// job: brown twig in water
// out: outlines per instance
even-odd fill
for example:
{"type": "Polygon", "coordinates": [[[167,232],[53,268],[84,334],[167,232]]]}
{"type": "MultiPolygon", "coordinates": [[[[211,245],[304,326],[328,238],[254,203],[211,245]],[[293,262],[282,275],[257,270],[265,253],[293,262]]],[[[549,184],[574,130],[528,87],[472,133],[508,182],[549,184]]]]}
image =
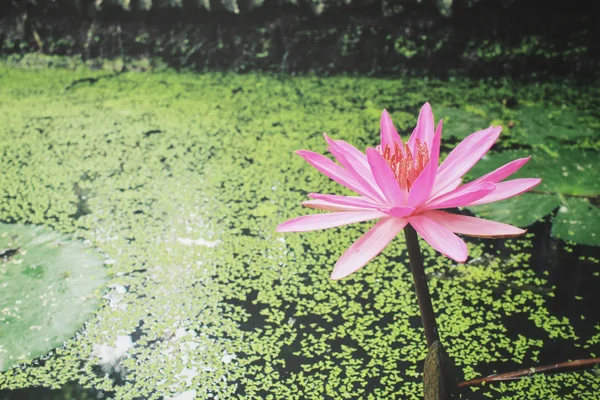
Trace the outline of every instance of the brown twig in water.
{"type": "Polygon", "coordinates": [[[532,375],[538,373],[542,373],[553,372],[564,369],[581,369],[592,366],[596,364],[600,364],[600,358],[593,358],[589,359],[584,359],[565,362],[542,366],[540,367],[525,369],[507,373],[492,375],[485,377],[462,382],[457,385],[460,387],[464,387],[478,385],[489,382],[510,380],[532,375]]]}

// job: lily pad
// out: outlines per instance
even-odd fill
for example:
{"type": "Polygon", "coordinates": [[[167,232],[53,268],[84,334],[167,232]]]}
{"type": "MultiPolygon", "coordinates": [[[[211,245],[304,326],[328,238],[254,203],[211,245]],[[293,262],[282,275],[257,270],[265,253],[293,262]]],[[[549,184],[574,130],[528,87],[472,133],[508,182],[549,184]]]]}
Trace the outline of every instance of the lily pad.
{"type": "Polygon", "coordinates": [[[493,154],[484,158],[468,173],[473,178],[480,176],[512,160],[532,154],[532,158],[526,166],[516,173],[510,178],[533,177],[542,178],[542,183],[526,194],[499,202],[468,208],[477,215],[523,227],[526,227],[559,207],[560,211],[554,220],[553,235],[562,239],[590,245],[600,245],[600,223],[594,223],[600,214],[600,209],[589,201],[600,197],[600,180],[598,179],[596,166],[600,161],[600,156],[597,152],[566,150],[553,151],[534,150],[531,154],[520,151],[509,151],[493,154]]]}
{"type": "Polygon", "coordinates": [[[101,255],[93,251],[79,241],[72,241],[44,227],[15,224],[0,224],[0,253],[3,257],[0,266],[0,285],[2,289],[0,303],[0,370],[4,371],[19,364],[44,355],[50,350],[59,346],[67,339],[74,336],[98,306],[100,298],[100,289],[106,281],[106,273],[101,255]]]}
{"type": "Polygon", "coordinates": [[[473,106],[467,105],[462,108],[450,107],[439,107],[435,109],[435,120],[443,119],[444,123],[444,128],[443,135],[446,137],[453,136],[459,139],[462,139],[474,132],[474,127],[484,128],[490,125],[492,121],[492,119],[488,117],[486,110],[473,106]]]}
{"type": "Polygon", "coordinates": [[[520,109],[515,117],[520,122],[519,137],[519,141],[529,144],[541,144],[546,143],[548,139],[563,140],[577,140],[583,137],[590,137],[594,135],[593,127],[588,124],[585,116],[567,107],[544,107],[534,106],[520,109]]]}
{"type": "Polygon", "coordinates": [[[536,149],[528,151],[508,151],[492,154],[479,161],[469,173],[469,177],[476,178],[496,168],[517,158],[532,156],[531,160],[520,170],[509,178],[537,177],[542,178],[542,183],[534,189],[538,192],[548,192],[576,196],[600,196],[600,181],[597,174],[597,166],[600,161],[600,153],[588,151],[579,151],[567,149],[557,151],[536,149]]]}
{"type": "Polygon", "coordinates": [[[560,208],[554,219],[552,230],[554,236],[564,240],[569,240],[577,243],[589,245],[598,245],[600,241],[600,208],[593,206],[586,198],[568,198],[560,208]]]}
{"type": "Polygon", "coordinates": [[[557,196],[550,196],[545,194],[529,193],[525,194],[502,201],[468,208],[479,216],[488,219],[506,223],[524,228],[531,225],[544,217],[556,209],[560,204],[560,198],[557,196]]]}

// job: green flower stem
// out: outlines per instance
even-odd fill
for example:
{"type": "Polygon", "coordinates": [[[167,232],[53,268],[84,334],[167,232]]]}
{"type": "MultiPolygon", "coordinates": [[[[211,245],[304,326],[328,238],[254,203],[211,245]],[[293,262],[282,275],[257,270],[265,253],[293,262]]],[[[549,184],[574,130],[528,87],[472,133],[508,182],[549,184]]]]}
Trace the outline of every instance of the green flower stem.
{"type": "Polygon", "coordinates": [[[428,349],[435,341],[439,341],[436,322],[423,264],[423,262],[418,240],[417,234],[413,227],[409,224],[404,229],[412,273],[423,325],[425,332],[428,349]]]}

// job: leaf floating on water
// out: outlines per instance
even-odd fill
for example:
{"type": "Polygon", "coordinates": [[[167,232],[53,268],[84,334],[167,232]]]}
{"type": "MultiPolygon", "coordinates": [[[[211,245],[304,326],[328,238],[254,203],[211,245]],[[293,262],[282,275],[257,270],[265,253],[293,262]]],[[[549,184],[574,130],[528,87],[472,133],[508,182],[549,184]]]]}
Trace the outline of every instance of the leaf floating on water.
{"type": "Polygon", "coordinates": [[[524,228],[529,226],[541,219],[556,209],[560,205],[560,200],[558,196],[551,196],[543,194],[531,193],[526,193],[519,196],[498,202],[467,208],[482,218],[498,221],[524,228]]]}
{"type": "Polygon", "coordinates": [[[2,343],[0,350],[0,370],[7,370],[21,363],[44,355],[74,335],[97,307],[100,299],[99,290],[105,283],[106,274],[101,255],[92,251],[79,241],[71,241],[44,227],[6,224],[0,224],[0,246],[2,258],[0,265],[0,285],[2,292],[0,299],[0,328],[2,343]]]}
{"type": "MultiPolygon", "coordinates": [[[[558,208],[558,212],[553,221],[552,235],[561,239],[588,245],[600,246],[600,209],[592,203],[600,197],[600,184],[595,166],[600,162],[598,154],[593,152],[562,149],[553,156],[539,150],[532,153],[532,159],[520,170],[508,179],[532,176],[542,178],[541,184],[529,193],[497,203],[493,203],[467,208],[481,217],[497,220],[522,227],[527,227],[558,208]]],[[[516,151],[506,151],[486,157],[469,172],[470,177],[476,178],[515,158],[525,156],[529,153],[516,151]]]]}
{"type": "Polygon", "coordinates": [[[596,245],[600,244],[600,208],[594,206],[586,198],[569,198],[565,200],[567,205],[562,207],[561,206],[553,222],[552,235],[566,241],[567,240],[582,244],[591,245],[596,245]]]}

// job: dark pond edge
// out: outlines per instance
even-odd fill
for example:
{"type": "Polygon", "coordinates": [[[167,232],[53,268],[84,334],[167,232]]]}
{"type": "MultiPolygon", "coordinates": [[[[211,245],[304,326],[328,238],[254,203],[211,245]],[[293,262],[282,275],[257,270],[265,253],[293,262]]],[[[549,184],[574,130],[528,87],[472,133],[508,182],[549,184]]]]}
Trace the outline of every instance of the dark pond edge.
{"type": "Polygon", "coordinates": [[[0,55],[21,55],[33,52],[55,55],[79,56],[84,60],[123,59],[123,69],[152,68],[155,58],[174,68],[195,70],[264,71],[291,74],[311,73],[325,75],[344,73],[380,76],[431,76],[443,78],[457,75],[507,77],[529,79],[568,77],[579,80],[597,79],[600,75],[600,27],[595,20],[600,4],[576,1],[552,6],[539,0],[522,0],[507,5],[499,1],[480,2],[469,8],[455,2],[451,17],[443,17],[431,3],[407,5],[401,13],[388,17],[381,16],[381,4],[376,3],[330,10],[317,17],[302,7],[272,2],[242,15],[221,11],[166,9],[132,12],[110,7],[88,14],[58,7],[0,7],[0,55]]]}

